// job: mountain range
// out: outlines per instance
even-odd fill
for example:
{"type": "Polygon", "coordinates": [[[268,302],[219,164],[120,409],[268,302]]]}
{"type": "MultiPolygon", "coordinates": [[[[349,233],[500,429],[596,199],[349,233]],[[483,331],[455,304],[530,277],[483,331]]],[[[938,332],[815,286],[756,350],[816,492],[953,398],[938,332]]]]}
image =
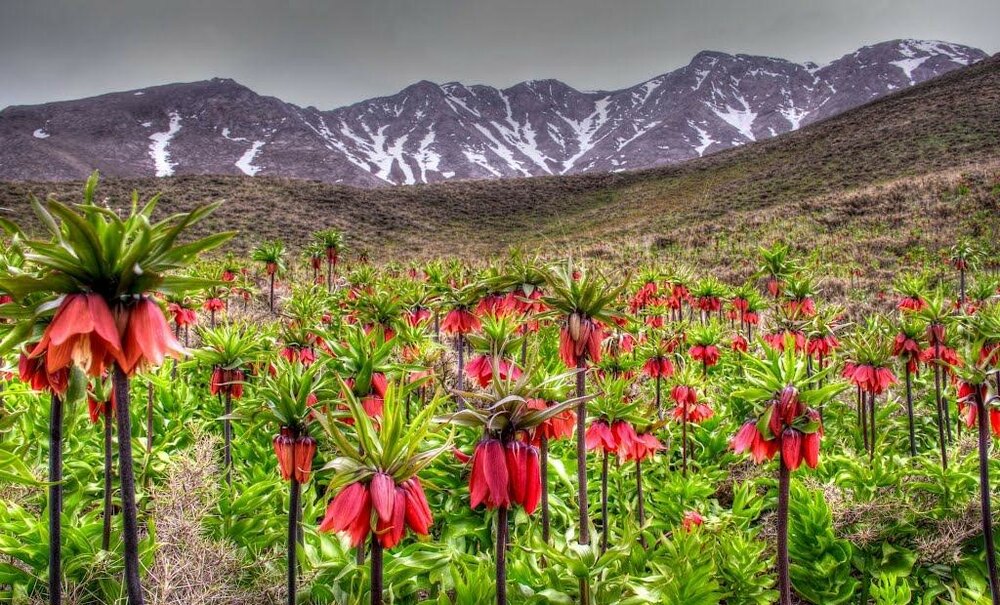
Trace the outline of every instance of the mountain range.
{"type": "Polygon", "coordinates": [[[704,51],[683,67],[622,90],[582,92],[554,79],[526,81],[507,88],[421,81],[391,96],[375,98],[333,110],[302,107],[260,94],[230,79],[171,84],[77,100],[7,108],[0,112],[0,181],[50,181],[80,179],[95,169],[114,177],[221,175],[273,176],[370,187],[461,180],[625,171],[674,164],[789,132],[986,58],[981,50],[943,41],[895,40],[861,48],[825,65],[795,63],[784,59],[704,51]]]}

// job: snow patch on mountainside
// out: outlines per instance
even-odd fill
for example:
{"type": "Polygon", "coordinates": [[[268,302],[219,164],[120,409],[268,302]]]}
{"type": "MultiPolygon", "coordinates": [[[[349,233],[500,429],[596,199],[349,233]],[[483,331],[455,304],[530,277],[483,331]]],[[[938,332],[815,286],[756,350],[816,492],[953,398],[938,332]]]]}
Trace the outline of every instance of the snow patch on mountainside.
{"type": "Polygon", "coordinates": [[[743,108],[734,108],[727,104],[725,105],[725,109],[720,109],[716,107],[711,107],[712,111],[721,119],[738,130],[742,136],[751,141],[756,140],[752,130],[753,124],[757,116],[756,112],[751,111],[746,101],[743,97],[738,97],[743,108]]]}
{"type": "Polygon", "coordinates": [[[261,148],[265,145],[265,141],[255,141],[249,149],[235,162],[235,166],[241,170],[245,174],[249,176],[255,176],[259,171],[261,167],[253,165],[253,161],[261,148]]]}
{"type": "Polygon", "coordinates": [[[181,130],[181,116],[175,111],[170,113],[169,127],[167,131],[154,133],[148,137],[152,142],[149,146],[149,153],[154,163],[156,177],[163,177],[172,176],[176,164],[170,161],[170,154],[168,150],[168,146],[173,137],[181,130]]]}

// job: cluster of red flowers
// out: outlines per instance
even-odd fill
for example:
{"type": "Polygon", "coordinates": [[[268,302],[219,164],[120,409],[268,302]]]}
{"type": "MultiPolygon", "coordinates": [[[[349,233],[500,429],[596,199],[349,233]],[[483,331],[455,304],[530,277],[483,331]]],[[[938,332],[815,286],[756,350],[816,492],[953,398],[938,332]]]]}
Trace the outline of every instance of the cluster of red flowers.
{"type": "Polygon", "coordinates": [[[749,452],[756,463],[772,459],[777,452],[781,451],[781,460],[785,467],[793,471],[798,468],[803,460],[811,468],[817,467],[822,429],[817,410],[805,407],[798,399],[798,391],[793,387],[785,387],[777,400],[771,403],[763,417],[767,419],[766,428],[768,435],[762,434],[757,420],[748,421],[739,430],[730,443],[732,448],[736,453],[749,452]]]}
{"type": "Polygon", "coordinates": [[[643,370],[646,375],[651,378],[667,378],[673,375],[674,371],[674,367],[671,361],[668,357],[658,357],[650,357],[644,364],[643,370]]]}
{"type": "Polygon", "coordinates": [[[601,344],[604,338],[604,329],[600,323],[590,318],[574,313],[568,319],[565,325],[561,328],[559,354],[566,367],[573,368],[577,367],[581,359],[587,359],[593,363],[598,363],[601,358],[601,344]]]}
{"type": "Polygon", "coordinates": [[[406,526],[419,535],[427,535],[433,520],[426,496],[419,479],[415,476],[399,483],[387,473],[377,471],[368,484],[356,482],[345,487],[328,505],[325,516],[318,529],[323,532],[348,532],[352,546],[356,547],[362,544],[372,530],[372,513],[374,508],[376,515],[374,532],[383,548],[392,548],[402,539],[406,526]]]}
{"type": "Polygon", "coordinates": [[[901,310],[908,311],[918,312],[926,308],[927,304],[925,300],[918,296],[908,296],[901,298],[896,307],[901,310]]]}
{"type": "Polygon", "coordinates": [[[832,333],[827,335],[814,337],[809,339],[807,345],[807,352],[809,356],[822,357],[829,357],[840,345],[838,340],[832,333]]]}
{"type": "Polygon", "coordinates": [[[709,406],[703,403],[698,402],[697,392],[695,388],[687,385],[675,385],[671,391],[671,397],[675,401],[676,406],[673,412],[673,416],[676,420],[681,421],[686,420],[687,422],[700,423],[712,417],[713,412],[709,406]]]}
{"type": "Polygon", "coordinates": [[[921,355],[921,351],[919,343],[905,333],[901,332],[895,337],[893,345],[893,355],[902,359],[906,362],[908,372],[912,374],[917,372],[921,355]]]}
{"type": "Polygon", "coordinates": [[[228,395],[235,400],[243,397],[245,378],[245,374],[242,370],[236,369],[225,369],[221,367],[216,367],[213,371],[210,381],[210,391],[212,395],[228,395]]]}
{"type": "Polygon", "coordinates": [[[195,310],[190,308],[185,307],[177,303],[169,303],[167,310],[171,313],[174,322],[177,327],[183,327],[193,325],[197,322],[197,314],[195,310]]]}
{"type": "Polygon", "coordinates": [[[453,335],[464,335],[481,330],[481,321],[475,314],[466,309],[458,308],[448,312],[441,323],[441,328],[446,334],[453,335]]]}
{"type": "Polygon", "coordinates": [[[102,376],[110,364],[115,362],[129,375],[143,365],[159,365],[167,355],[180,357],[183,351],[167,324],[160,307],[148,297],[141,297],[131,304],[117,305],[114,313],[102,297],[93,293],[65,295],[39,343],[29,353],[30,358],[44,358],[44,372],[50,377],[43,381],[27,362],[21,363],[30,382],[46,387],[59,385],[58,373],[73,364],[94,377],[102,376]]]}
{"type": "MultiPolygon", "coordinates": [[[[542,436],[549,440],[566,438],[573,435],[577,417],[575,412],[571,409],[566,409],[536,426],[532,434],[532,444],[539,445],[542,436]]],[[[542,399],[534,398],[526,401],[527,408],[534,410],[544,410],[549,407],[549,403],[542,399]]]]}
{"type": "Polygon", "coordinates": [[[735,351],[746,353],[748,351],[749,345],[747,339],[740,334],[735,334],[732,339],[731,344],[731,348],[735,351]]]}
{"type": "Polygon", "coordinates": [[[310,475],[313,461],[316,451],[316,440],[307,434],[295,436],[289,427],[282,427],[280,433],[273,438],[273,447],[279,463],[279,468],[282,478],[287,481],[294,477],[300,484],[308,482],[310,475]]]}
{"type": "Polygon", "coordinates": [[[712,344],[704,345],[696,344],[688,351],[693,360],[700,361],[704,366],[709,367],[716,365],[720,357],[720,352],[717,346],[712,344]]]}
{"type": "Polygon", "coordinates": [[[877,367],[870,364],[857,364],[846,361],[842,375],[853,383],[864,392],[878,395],[882,393],[890,386],[899,382],[889,367],[877,367]]]}
{"type": "Polygon", "coordinates": [[[816,315],[815,303],[811,297],[804,297],[806,298],[788,300],[785,304],[786,311],[791,315],[799,315],[803,317],[812,317],[816,315]]]}
{"type": "Polygon", "coordinates": [[[607,454],[616,454],[620,460],[644,460],[650,457],[663,448],[662,444],[652,433],[646,432],[639,434],[629,421],[618,419],[609,424],[606,420],[600,419],[592,422],[585,435],[586,448],[590,451],[597,450],[607,454]]]}
{"type": "Polygon", "coordinates": [[[522,506],[527,514],[532,514],[540,502],[541,490],[539,455],[537,448],[525,442],[513,440],[504,444],[499,439],[487,438],[477,444],[472,459],[472,469],[469,482],[471,508],[475,508],[483,502],[488,508],[508,507],[515,504],[522,506]]]}
{"type": "Polygon", "coordinates": [[[282,357],[291,363],[299,362],[306,366],[311,365],[316,359],[315,353],[311,347],[306,347],[295,345],[286,345],[281,352],[282,357]]]}
{"type": "Polygon", "coordinates": [[[481,387],[485,388],[492,382],[493,378],[494,363],[495,363],[498,376],[501,380],[518,380],[522,374],[522,370],[513,362],[503,358],[495,359],[491,356],[487,355],[478,355],[469,362],[465,368],[465,372],[471,379],[476,380],[481,387]]]}
{"type": "Polygon", "coordinates": [[[794,343],[794,351],[799,352],[806,351],[807,345],[807,340],[803,332],[799,331],[784,330],[779,332],[764,335],[763,338],[767,344],[777,351],[785,351],[786,338],[791,337],[794,343]]]}
{"type": "Polygon", "coordinates": [[[203,307],[206,311],[211,312],[215,312],[223,310],[225,307],[225,302],[221,298],[215,297],[210,297],[205,300],[203,307]]]}
{"type": "Polygon", "coordinates": [[[431,312],[427,307],[418,306],[408,310],[405,314],[404,318],[407,324],[412,327],[417,327],[422,323],[429,320],[431,316],[431,312]]]}
{"type": "MultiPolygon", "coordinates": [[[[960,416],[969,428],[977,427],[978,415],[978,407],[975,399],[977,395],[982,401],[986,401],[988,396],[988,388],[986,384],[974,385],[964,381],[959,384],[957,404],[960,416]]],[[[994,436],[1000,437],[1000,409],[989,405],[987,411],[991,430],[994,436]]]]}

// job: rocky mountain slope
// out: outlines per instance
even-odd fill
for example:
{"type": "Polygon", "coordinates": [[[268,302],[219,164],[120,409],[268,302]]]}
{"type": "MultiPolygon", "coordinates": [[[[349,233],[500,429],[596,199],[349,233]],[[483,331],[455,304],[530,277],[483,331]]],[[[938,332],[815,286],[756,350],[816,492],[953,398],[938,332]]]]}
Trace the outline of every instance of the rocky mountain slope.
{"type": "Polygon", "coordinates": [[[822,66],[763,57],[702,51],[686,66],[621,91],[582,92],[556,80],[534,80],[503,89],[480,85],[417,83],[395,94],[328,111],[300,107],[257,93],[231,80],[223,79],[153,87],[74,101],[10,107],[0,112],[0,180],[77,180],[97,168],[108,176],[131,177],[207,174],[287,177],[366,187],[472,179],[623,171],[673,164],[792,131],[987,57],[981,50],[943,42],[897,40],[865,47],[822,66]]]}

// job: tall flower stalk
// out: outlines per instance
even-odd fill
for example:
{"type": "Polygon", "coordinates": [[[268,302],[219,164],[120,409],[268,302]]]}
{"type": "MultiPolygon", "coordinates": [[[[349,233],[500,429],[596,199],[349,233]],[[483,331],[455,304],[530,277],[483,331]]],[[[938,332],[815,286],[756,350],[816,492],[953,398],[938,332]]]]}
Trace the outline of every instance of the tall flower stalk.
{"type": "Polygon", "coordinates": [[[370,537],[370,603],[380,605],[384,602],[383,587],[383,550],[394,548],[403,538],[407,530],[427,537],[433,522],[431,511],[418,473],[451,446],[451,436],[439,435],[433,419],[446,397],[439,393],[408,423],[405,417],[406,400],[410,391],[423,385],[400,380],[390,383],[387,388],[382,416],[377,422],[371,418],[359,400],[343,384],[349,425],[344,423],[345,415],[331,413],[317,417],[336,448],[337,456],[320,471],[333,471],[327,493],[333,495],[318,530],[348,533],[352,546],[359,547],[370,537]]]}
{"type": "Polygon", "coordinates": [[[475,508],[482,504],[488,509],[496,511],[495,555],[496,565],[496,605],[507,605],[507,579],[506,554],[509,539],[508,514],[511,508],[521,506],[529,516],[535,512],[541,500],[541,462],[537,448],[530,443],[529,436],[540,426],[564,413],[579,402],[575,398],[539,409],[531,401],[568,378],[568,374],[554,375],[542,381],[532,381],[528,371],[518,379],[501,378],[497,369],[489,386],[485,391],[463,393],[470,405],[440,421],[481,430],[481,437],[474,447],[469,481],[470,505],[475,508]]]}
{"type": "Polygon", "coordinates": [[[835,382],[818,387],[819,382],[832,368],[809,375],[805,358],[796,352],[792,342],[787,342],[783,351],[767,348],[763,359],[746,356],[746,384],[733,393],[732,397],[750,403],[754,409],[754,415],[746,421],[732,439],[731,446],[736,453],[749,453],[755,462],[760,463],[778,456],[777,561],[779,600],[781,605],[792,605],[789,570],[788,541],[788,516],[791,473],[804,462],[811,468],[817,467],[823,430],[817,406],[831,399],[845,387],[842,383],[835,382]]]}
{"type": "Polygon", "coordinates": [[[262,243],[254,249],[251,255],[252,260],[259,262],[264,264],[265,273],[269,281],[269,310],[272,315],[275,313],[275,285],[277,276],[284,273],[287,269],[285,258],[285,245],[281,242],[276,240],[262,243]]]}
{"type": "Polygon", "coordinates": [[[267,404],[278,426],[278,432],[272,439],[281,479],[289,482],[288,530],[287,537],[287,605],[295,605],[297,592],[297,552],[296,545],[299,535],[299,524],[302,486],[310,480],[317,443],[310,433],[313,402],[329,401],[332,397],[327,376],[323,371],[326,365],[321,362],[307,366],[280,359],[276,362],[275,372],[264,381],[260,388],[260,395],[267,404]]]}
{"type": "MultiPolygon", "coordinates": [[[[154,291],[170,296],[209,286],[211,282],[174,273],[193,262],[199,253],[222,245],[233,233],[221,233],[180,245],[177,241],[184,231],[218,207],[214,204],[156,222],[151,219],[157,202],[156,196],[140,208],[137,194],[133,195],[131,210],[125,218],[110,209],[95,205],[96,173],[86,181],[83,204],[74,208],[51,199],[44,204],[32,199],[32,207],[51,238],[45,241],[22,236],[30,269],[0,275],[0,290],[9,294],[17,302],[32,305],[18,310],[16,325],[0,344],[0,353],[24,341],[50,315],[51,319],[38,343],[27,356],[35,363],[44,358],[45,370],[49,374],[72,367],[78,369],[70,374],[98,377],[111,370],[115,393],[121,490],[126,594],[130,605],[143,604],[138,553],[138,527],[132,447],[129,379],[136,371],[161,364],[167,356],[180,356],[183,351],[170,329],[159,305],[150,296],[154,291]]],[[[5,223],[7,230],[19,231],[15,224],[5,223]]],[[[49,572],[58,578],[58,566],[49,572]]]]}
{"type": "MultiPolygon", "coordinates": [[[[604,335],[605,326],[613,320],[612,305],[623,291],[623,286],[610,287],[606,279],[597,274],[579,273],[571,262],[551,268],[545,277],[550,294],[542,298],[549,310],[547,314],[560,320],[560,358],[570,370],[576,369],[577,427],[578,530],[578,543],[585,545],[590,543],[587,492],[586,453],[586,372],[589,364],[599,362],[601,357],[601,345],[604,335]]],[[[589,587],[581,582],[581,601],[589,602],[589,587]]]]}

